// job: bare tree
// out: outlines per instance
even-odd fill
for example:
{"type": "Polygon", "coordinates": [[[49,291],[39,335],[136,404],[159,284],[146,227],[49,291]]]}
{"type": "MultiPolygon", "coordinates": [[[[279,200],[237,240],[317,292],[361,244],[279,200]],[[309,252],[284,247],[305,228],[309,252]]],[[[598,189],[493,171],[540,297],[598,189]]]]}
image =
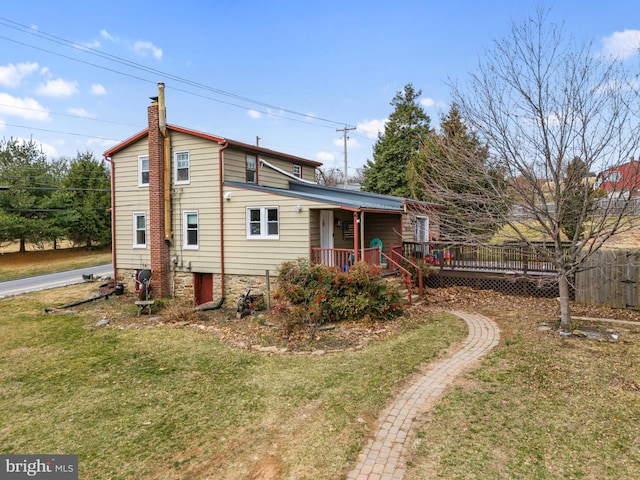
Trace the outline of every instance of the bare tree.
{"type": "Polygon", "coordinates": [[[561,333],[570,331],[570,280],[583,266],[586,259],[601,248],[611,236],[631,227],[631,195],[616,191],[599,199],[591,172],[604,171],[628,161],[640,141],[639,100],[636,81],[619,60],[596,55],[589,44],[578,45],[564,34],[562,27],[548,23],[548,11],[540,10],[520,24],[513,23],[509,34],[495,43],[470,79],[468,87],[454,86],[453,97],[466,124],[489,149],[489,161],[480,161],[466,143],[454,137],[436,136],[437,148],[423,148],[430,174],[421,177],[426,192],[445,206],[441,215],[441,238],[469,243],[486,243],[498,226],[508,239],[526,244],[540,257],[553,262],[555,269],[553,281],[559,284],[561,313],[561,333]]]}
{"type": "Polygon", "coordinates": [[[344,173],[340,169],[331,167],[332,168],[320,169],[316,169],[316,180],[319,184],[329,186],[335,187],[344,184],[344,173]]]}

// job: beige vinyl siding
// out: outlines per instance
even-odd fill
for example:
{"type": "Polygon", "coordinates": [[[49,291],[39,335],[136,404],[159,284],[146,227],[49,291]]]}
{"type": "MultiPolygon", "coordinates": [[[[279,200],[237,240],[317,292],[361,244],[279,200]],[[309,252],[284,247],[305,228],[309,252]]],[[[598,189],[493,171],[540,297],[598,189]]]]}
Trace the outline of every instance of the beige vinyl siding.
{"type": "MultiPolygon", "coordinates": [[[[289,182],[291,178],[265,165],[260,165],[259,163],[258,174],[259,185],[280,188],[289,188],[289,182]]],[[[293,176],[293,165],[295,164],[300,165],[303,169],[302,178],[313,182],[313,175],[308,171],[309,167],[306,167],[307,169],[302,165],[290,160],[281,160],[261,155],[260,157],[272,165],[293,176]]]]}
{"type": "MultiPolygon", "coordinates": [[[[263,159],[293,176],[293,165],[300,165],[302,169],[302,178],[311,181],[315,181],[315,167],[304,164],[298,163],[291,160],[283,160],[256,153],[249,153],[257,158],[257,169],[258,185],[280,188],[288,188],[291,178],[284,175],[266,166],[260,164],[259,159],[263,159]]],[[[246,152],[230,147],[224,151],[224,180],[242,183],[246,183],[246,152]]]]}
{"type": "Polygon", "coordinates": [[[147,155],[148,151],[147,137],[144,137],[125,150],[116,154],[112,157],[115,167],[115,202],[116,220],[115,224],[116,242],[116,263],[118,268],[137,269],[150,267],[149,228],[149,191],[147,186],[138,187],[138,155],[147,155]],[[146,231],[147,245],[146,249],[138,248],[133,248],[134,237],[133,224],[133,212],[145,212],[147,216],[147,226],[146,231]]]}
{"type": "Polygon", "coordinates": [[[364,212],[364,241],[365,247],[369,247],[370,243],[373,238],[378,238],[382,241],[384,253],[389,254],[390,245],[398,246],[402,244],[401,229],[401,214],[394,215],[371,213],[364,212]]]}
{"type": "Polygon", "coordinates": [[[224,163],[224,177],[225,181],[230,181],[242,183],[246,183],[246,153],[243,151],[237,150],[230,147],[223,151],[224,163]]]}
{"type": "Polygon", "coordinates": [[[220,255],[219,176],[218,160],[219,156],[219,145],[209,140],[179,132],[171,131],[171,154],[172,168],[175,153],[188,151],[190,163],[190,184],[172,185],[172,246],[170,250],[170,257],[176,270],[204,273],[220,273],[220,255]],[[198,250],[184,249],[184,211],[198,211],[198,250]]]}
{"type": "Polygon", "coordinates": [[[321,208],[322,204],[248,189],[230,188],[232,198],[224,204],[225,226],[225,274],[264,275],[265,269],[275,273],[282,262],[299,258],[309,258],[310,248],[310,218],[316,218],[313,224],[317,226],[317,212],[309,209],[321,208]],[[279,207],[279,239],[247,239],[246,230],[246,207],[279,207]],[[299,213],[293,208],[298,204],[302,209],[299,213]]]}

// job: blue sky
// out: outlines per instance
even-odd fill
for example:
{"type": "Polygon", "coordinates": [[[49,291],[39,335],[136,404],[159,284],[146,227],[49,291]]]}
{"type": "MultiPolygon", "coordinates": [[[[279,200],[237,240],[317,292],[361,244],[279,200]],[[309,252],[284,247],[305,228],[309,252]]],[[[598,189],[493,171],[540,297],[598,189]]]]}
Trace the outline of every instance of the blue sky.
{"type": "MultiPolygon", "coordinates": [[[[449,80],[464,80],[494,41],[507,34],[512,21],[521,22],[539,3],[527,0],[317,1],[265,1],[222,0],[170,2],[159,0],[94,2],[25,0],[4,3],[0,16],[0,138],[34,138],[49,157],[75,156],[77,152],[93,151],[97,157],[110,147],[145,128],[149,97],[157,95],[157,81],[165,82],[168,123],[252,144],[260,137],[260,146],[323,162],[326,168],[344,167],[342,132],[337,131],[347,125],[358,129],[349,132],[348,156],[350,176],[372,156],[372,146],[392,108],[389,101],[409,82],[422,91],[421,102],[436,127],[449,106],[449,80]]],[[[558,0],[546,4],[554,20],[565,23],[565,30],[581,41],[592,41],[594,50],[618,53],[638,68],[640,40],[640,1],[558,0]]]]}

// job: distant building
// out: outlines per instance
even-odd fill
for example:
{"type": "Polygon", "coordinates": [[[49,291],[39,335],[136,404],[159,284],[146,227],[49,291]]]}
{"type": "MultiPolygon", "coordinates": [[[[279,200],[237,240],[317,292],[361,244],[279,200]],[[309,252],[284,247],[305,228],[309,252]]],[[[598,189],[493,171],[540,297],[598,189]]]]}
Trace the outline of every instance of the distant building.
{"type": "Polygon", "coordinates": [[[598,174],[597,184],[599,188],[603,189],[609,193],[621,196],[637,196],[640,192],[640,161],[631,158],[629,162],[603,171],[598,174]]]}

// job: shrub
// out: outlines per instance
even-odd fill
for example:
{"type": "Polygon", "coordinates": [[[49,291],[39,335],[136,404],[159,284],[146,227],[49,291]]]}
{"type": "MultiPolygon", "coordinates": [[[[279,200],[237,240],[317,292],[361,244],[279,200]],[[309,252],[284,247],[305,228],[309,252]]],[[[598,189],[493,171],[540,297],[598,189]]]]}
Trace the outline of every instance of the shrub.
{"type": "Polygon", "coordinates": [[[329,321],[372,319],[390,319],[402,314],[402,307],[399,293],[380,279],[380,267],[371,267],[363,262],[357,262],[346,273],[334,267],[319,265],[311,265],[306,258],[281,264],[278,276],[278,290],[275,297],[281,302],[274,310],[293,324],[319,325],[329,321]]]}

